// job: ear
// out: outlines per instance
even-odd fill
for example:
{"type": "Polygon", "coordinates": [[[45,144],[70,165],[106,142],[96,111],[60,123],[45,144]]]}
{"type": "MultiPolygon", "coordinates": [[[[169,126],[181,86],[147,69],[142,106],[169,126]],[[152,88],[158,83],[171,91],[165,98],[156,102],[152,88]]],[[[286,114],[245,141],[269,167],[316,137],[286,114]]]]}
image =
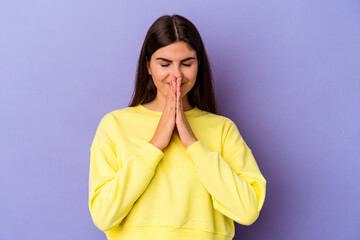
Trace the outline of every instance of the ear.
{"type": "Polygon", "coordinates": [[[201,61],[201,57],[199,55],[198,57],[198,65],[200,65],[201,61]]]}
{"type": "Polygon", "coordinates": [[[150,63],[147,58],[146,56],[146,62],[148,73],[151,75],[150,63]]]}

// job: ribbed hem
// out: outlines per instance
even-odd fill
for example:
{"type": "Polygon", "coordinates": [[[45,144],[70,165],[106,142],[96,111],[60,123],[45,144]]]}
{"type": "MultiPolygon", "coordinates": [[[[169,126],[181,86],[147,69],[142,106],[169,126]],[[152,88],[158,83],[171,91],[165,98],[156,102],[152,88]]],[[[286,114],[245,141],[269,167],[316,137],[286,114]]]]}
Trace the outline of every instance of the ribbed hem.
{"type": "Polygon", "coordinates": [[[199,167],[202,163],[208,159],[213,152],[209,149],[199,140],[198,141],[189,146],[186,150],[186,152],[190,157],[193,161],[195,163],[196,167],[199,167]]]}
{"type": "Polygon", "coordinates": [[[221,233],[215,233],[211,232],[188,228],[181,228],[168,226],[120,226],[104,232],[109,240],[117,240],[121,239],[128,240],[232,240],[234,235],[229,236],[221,233]]]}
{"type": "Polygon", "coordinates": [[[152,144],[148,142],[138,151],[140,152],[137,153],[139,157],[148,168],[155,172],[157,166],[160,160],[163,158],[164,154],[163,152],[152,144]]]}

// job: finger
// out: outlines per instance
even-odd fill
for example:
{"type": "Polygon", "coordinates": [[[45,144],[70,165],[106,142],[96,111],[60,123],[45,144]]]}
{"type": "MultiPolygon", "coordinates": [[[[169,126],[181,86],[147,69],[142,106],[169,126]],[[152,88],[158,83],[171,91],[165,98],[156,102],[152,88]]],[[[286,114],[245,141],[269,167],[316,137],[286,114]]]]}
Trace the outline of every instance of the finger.
{"type": "Polygon", "coordinates": [[[175,82],[173,79],[171,85],[172,83],[172,89],[174,100],[176,96],[176,87],[175,82]]]}
{"type": "Polygon", "coordinates": [[[172,75],[172,79],[171,83],[173,87],[172,93],[173,91],[172,102],[172,106],[174,109],[175,111],[176,109],[176,87],[175,82],[176,78],[173,76],[172,75]]]}
{"type": "Polygon", "coordinates": [[[171,103],[173,96],[173,87],[170,81],[168,94],[167,101],[168,108],[171,108],[171,103]]]}
{"type": "Polygon", "coordinates": [[[167,100],[170,101],[172,97],[173,93],[173,87],[170,81],[169,91],[168,92],[168,96],[167,100]]]}
{"type": "Polygon", "coordinates": [[[177,77],[176,80],[176,94],[177,96],[176,101],[177,107],[177,111],[179,111],[179,106],[180,108],[179,103],[179,99],[180,101],[179,96],[180,98],[179,93],[179,77],[177,77]]]}
{"type": "Polygon", "coordinates": [[[177,86],[178,102],[178,111],[182,111],[183,106],[182,105],[181,87],[181,82],[182,78],[180,77],[178,77],[177,82],[177,86]]]}
{"type": "Polygon", "coordinates": [[[175,88],[176,90],[175,85],[176,84],[174,84],[176,79],[174,75],[172,75],[171,78],[171,85],[173,86],[173,90],[175,93],[175,88]]]}

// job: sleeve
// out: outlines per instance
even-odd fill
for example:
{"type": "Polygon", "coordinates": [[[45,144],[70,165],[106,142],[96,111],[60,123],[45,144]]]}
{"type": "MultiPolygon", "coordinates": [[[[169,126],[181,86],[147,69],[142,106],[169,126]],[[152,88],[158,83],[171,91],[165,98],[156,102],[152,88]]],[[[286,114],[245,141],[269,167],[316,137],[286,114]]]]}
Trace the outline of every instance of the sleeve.
{"type": "Polygon", "coordinates": [[[226,216],[243,225],[250,225],[255,222],[259,215],[265,199],[266,187],[266,181],[259,169],[252,152],[246,144],[233,121],[229,119],[228,123],[225,124],[222,142],[222,154],[216,151],[211,150],[200,140],[189,146],[186,150],[188,154],[195,164],[196,171],[202,184],[207,190],[211,196],[214,208],[226,216]]]}
{"type": "Polygon", "coordinates": [[[90,151],[89,189],[89,199],[88,206],[94,223],[101,231],[106,231],[120,224],[132,208],[133,205],[146,189],[151,180],[154,175],[157,166],[164,154],[160,149],[148,142],[146,143],[134,154],[126,158],[122,167],[119,163],[115,145],[109,134],[108,126],[109,114],[101,120],[97,129],[90,151]]]}

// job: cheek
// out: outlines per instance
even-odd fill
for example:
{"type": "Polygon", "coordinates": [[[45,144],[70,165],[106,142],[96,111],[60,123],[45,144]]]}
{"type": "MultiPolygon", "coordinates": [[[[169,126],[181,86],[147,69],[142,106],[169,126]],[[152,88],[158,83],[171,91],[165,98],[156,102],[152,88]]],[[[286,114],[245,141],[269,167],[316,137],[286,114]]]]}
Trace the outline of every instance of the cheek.
{"type": "Polygon", "coordinates": [[[166,70],[159,68],[153,68],[152,71],[152,78],[155,84],[159,87],[160,87],[161,83],[162,85],[165,80],[166,82],[167,77],[169,74],[166,70]]]}
{"type": "Polygon", "coordinates": [[[191,68],[193,69],[189,69],[186,71],[186,75],[189,80],[194,81],[196,80],[197,74],[198,69],[196,68],[191,68]]]}
{"type": "Polygon", "coordinates": [[[153,72],[153,75],[158,78],[161,79],[165,77],[169,74],[167,69],[165,68],[155,68],[153,72]]]}

